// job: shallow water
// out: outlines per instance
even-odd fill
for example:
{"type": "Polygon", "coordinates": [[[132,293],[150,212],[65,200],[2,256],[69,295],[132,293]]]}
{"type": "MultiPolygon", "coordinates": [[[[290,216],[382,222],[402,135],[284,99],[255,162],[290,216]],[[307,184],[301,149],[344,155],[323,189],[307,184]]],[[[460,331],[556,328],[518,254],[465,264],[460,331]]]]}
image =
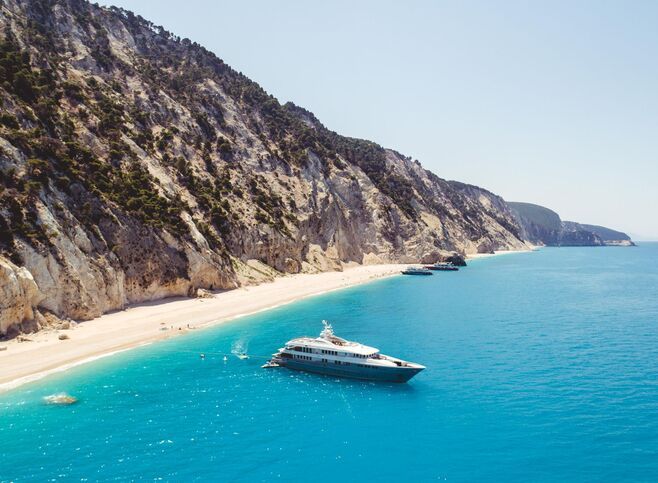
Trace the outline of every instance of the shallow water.
{"type": "Polygon", "coordinates": [[[396,277],[321,296],[161,343],[115,355],[0,395],[0,481],[164,479],[169,480],[257,481],[452,480],[657,480],[658,472],[658,244],[644,244],[636,248],[562,248],[477,260],[458,272],[425,277],[396,277]],[[322,319],[331,320],[338,335],[379,347],[383,352],[424,364],[429,368],[404,385],[359,382],[293,372],[283,369],[261,370],[263,359],[292,337],[319,334],[322,319]],[[47,405],[42,397],[62,391],[80,399],[72,406],[47,405]],[[236,346],[247,347],[253,358],[243,361],[229,354],[236,346]]]}

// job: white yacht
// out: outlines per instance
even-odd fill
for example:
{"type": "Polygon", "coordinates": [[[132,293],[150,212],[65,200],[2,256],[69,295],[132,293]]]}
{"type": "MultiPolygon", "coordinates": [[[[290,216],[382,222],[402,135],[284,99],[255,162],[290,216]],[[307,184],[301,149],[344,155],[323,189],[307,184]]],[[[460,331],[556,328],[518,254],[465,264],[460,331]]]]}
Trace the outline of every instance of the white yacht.
{"type": "Polygon", "coordinates": [[[303,337],[290,340],[262,367],[284,367],[292,369],[328,375],[370,380],[394,382],[406,382],[425,368],[421,365],[381,354],[378,349],[354,342],[348,341],[334,335],[331,325],[323,320],[324,328],[317,338],[303,337]]]}

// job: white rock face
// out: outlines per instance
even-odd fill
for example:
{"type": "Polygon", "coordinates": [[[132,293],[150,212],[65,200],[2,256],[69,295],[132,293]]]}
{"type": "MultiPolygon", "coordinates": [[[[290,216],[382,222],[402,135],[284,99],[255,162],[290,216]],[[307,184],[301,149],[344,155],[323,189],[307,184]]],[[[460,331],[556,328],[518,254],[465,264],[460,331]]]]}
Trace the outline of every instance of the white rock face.
{"type": "Polygon", "coordinates": [[[0,257],[0,335],[5,335],[12,326],[28,321],[33,320],[35,316],[36,307],[43,298],[30,272],[24,268],[19,268],[7,259],[0,257]]]}
{"type": "Polygon", "coordinates": [[[67,134],[35,119],[34,110],[0,86],[0,104],[18,120],[23,137],[0,133],[0,195],[21,201],[16,209],[0,202],[0,221],[12,227],[12,243],[0,240],[0,251],[18,256],[25,268],[4,269],[0,284],[3,296],[2,331],[36,317],[35,306],[64,318],[89,319],[130,304],[259,282],[287,273],[341,270],[349,264],[433,261],[447,250],[468,253],[525,246],[504,200],[480,188],[442,180],[401,154],[364,141],[341,137],[325,128],[312,114],[292,105],[282,106],[257,86],[206,51],[126,13],[81,2],[38,2],[3,0],[0,31],[11,31],[38,70],[50,64],[59,95],[51,101],[60,125],[68,126],[67,134]],[[33,34],[24,31],[28,21],[42,24],[52,50],[29,45],[33,34]],[[47,165],[47,176],[34,181],[28,159],[37,157],[47,165]],[[33,192],[2,184],[10,172],[25,185],[32,181],[33,192]],[[149,173],[135,181],[134,172],[149,173]]]}

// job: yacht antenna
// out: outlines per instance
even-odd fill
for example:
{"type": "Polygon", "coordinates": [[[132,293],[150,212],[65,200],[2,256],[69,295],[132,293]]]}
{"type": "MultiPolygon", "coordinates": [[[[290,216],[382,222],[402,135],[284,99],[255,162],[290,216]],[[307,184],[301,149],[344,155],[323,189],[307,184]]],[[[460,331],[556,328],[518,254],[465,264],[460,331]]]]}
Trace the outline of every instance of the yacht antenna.
{"type": "Polygon", "coordinates": [[[325,338],[329,338],[334,336],[333,329],[331,325],[328,321],[324,320],[322,322],[324,327],[320,335],[320,336],[325,338]]]}

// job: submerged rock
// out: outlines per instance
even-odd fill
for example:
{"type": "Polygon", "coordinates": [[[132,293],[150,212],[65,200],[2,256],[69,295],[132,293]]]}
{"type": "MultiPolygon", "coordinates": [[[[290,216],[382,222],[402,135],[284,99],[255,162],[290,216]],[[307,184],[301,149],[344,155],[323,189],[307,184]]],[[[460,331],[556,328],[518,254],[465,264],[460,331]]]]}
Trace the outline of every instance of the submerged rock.
{"type": "Polygon", "coordinates": [[[55,405],[69,405],[74,404],[78,402],[77,398],[66,393],[57,393],[59,394],[54,394],[46,396],[42,399],[48,404],[55,405]]]}

